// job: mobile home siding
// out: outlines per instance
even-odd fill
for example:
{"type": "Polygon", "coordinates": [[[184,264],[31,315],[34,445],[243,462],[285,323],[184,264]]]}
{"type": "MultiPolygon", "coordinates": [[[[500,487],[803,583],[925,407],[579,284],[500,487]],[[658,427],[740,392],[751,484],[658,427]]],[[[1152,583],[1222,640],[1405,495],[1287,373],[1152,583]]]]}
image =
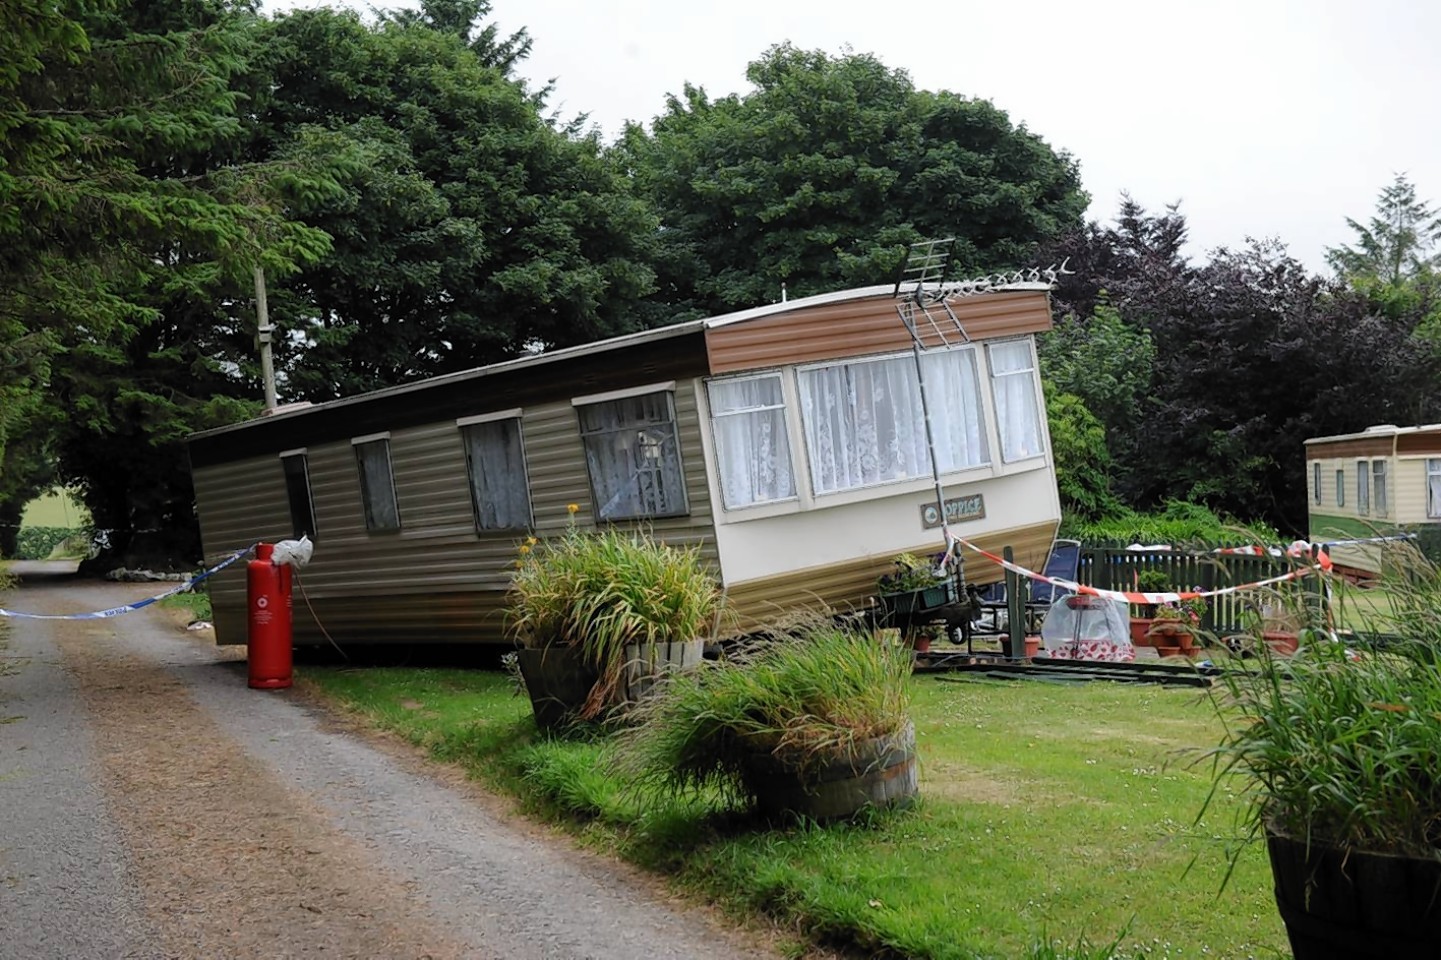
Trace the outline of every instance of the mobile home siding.
{"type": "MultiPolygon", "coordinates": [[[[302,571],[305,595],[336,642],[502,642],[504,597],[522,531],[476,532],[460,428],[451,420],[391,431],[392,462],[402,527],[397,531],[373,532],[366,530],[353,448],[348,439],[307,447],[318,538],[312,563],[302,571]]],[[[592,513],[589,482],[575,411],[567,398],[524,409],[521,423],[537,535],[556,534],[572,522],[567,504],[582,507],[574,521],[588,526],[592,513]]],[[[201,514],[215,520],[203,530],[207,549],[224,550],[226,544],[291,536],[278,452],[270,455],[195,471],[201,514]],[[264,530],[254,529],[254,518],[265,518],[264,530]]],[[[676,384],[675,410],[690,511],[688,516],[655,520],[646,525],[669,543],[699,544],[708,562],[717,564],[693,381],[676,384]]],[[[215,593],[217,639],[222,643],[244,643],[244,574],[228,578],[215,593]]],[[[294,617],[297,642],[324,642],[308,609],[301,605],[294,617]]],[[[465,414],[489,412],[479,402],[465,414]]]]}
{"type": "MultiPolygon", "coordinates": [[[[1310,537],[1317,541],[1344,538],[1365,538],[1439,523],[1427,514],[1427,460],[1441,456],[1441,428],[1431,427],[1379,427],[1360,434],[1312,439],[1306,443],[1306,464],[1309,478],[1313,463],[1321,465],[1324,482],[1323,502],[1310,501],[1310,537]],[[1387,509],[1383,514],[1376,510],[1373,474],[1370,511],[1362,515],[1357,508],[1357,463],[1366,463],[1368,471],[1377,459],[1387,463],[1387,509]],[[1336,470],[1344,470],[1346,503],[1338,508],[1334,498],[1334,477],[1336,470]]],[[[1332,557],[1340,566],[1378,573],[1382,564],[1383,548],[1376,545],[1349,545],[1332,548],[1332,557]]]]}
{"type": "Polygon", "coordinates": [[[287,449],[385,431],[445,422],[480,412],[549,403],[564,390],[579,396],[629,387],[639,383],[679,380],[706,373],[704,335],[689,324],[651,334],[658,339],[629,345],[617,341],[602,348],[577,349],[511,363],[499,369],[486,368],[450,375],[433,381],[391,388],[306,409],[282,410],[272,417],[198,434],[189,440],[190,463],[197,468],[287,449]]]}
{"type": "MultiPolygon", "coordinates": [[[[836,610],[859,609],[867,598],[875,594],[877,578],[893,570],[889,556],[875,556],[816,566],[728,587],[725,593],[738,629],[753,629],[778,611],[824,604],[836,610]]],[[[979,535],[974,540],[981,548],[999,555],[1005,546],[1012,546],[1017,563],[1037,571],[1043,566],[1057,528],[1056,522],[1048,522],[979,535]]],[[[982,583],[998,581],[1004,573],[993,561],[967,552],[965,572],[968,581],[982,583]]],[[[918,540],[905,549],[923,555],[938,549],[937,540],[918,540]]]]}
{"type": "MultiPolygon", "coordinates": [[[[194,469],[193,479],[206,560],[213,562],[232,552],[258,541],[272,541],[292,537],[292,529],[282,470],[278,456],[252,458],[225,465],[194,469]]],[[[244,561],[226,568],[208,581],[217,638],[221,643],[244,643],[246,631],[245,596],[246,588],[244,561]]]]}
{"type": "MultiPolygon", "coordinates": [[[[911,349],[913,341],[897,310],[897,301],[888,295],[802,308],[759,319],[711,328],[705,332],[711,373],[715,374],[911,349]]],[[[954,301],[951,307],[971,340],[1031,334],[1052,328],[1048,294],[1040,290],[979,295],[954,301]]],[[[926,323],[920,327],[930,346],[939,342],[926,323]]],[[[959,333],[942,325],[952,343],[962,340],[959,333]]]]}

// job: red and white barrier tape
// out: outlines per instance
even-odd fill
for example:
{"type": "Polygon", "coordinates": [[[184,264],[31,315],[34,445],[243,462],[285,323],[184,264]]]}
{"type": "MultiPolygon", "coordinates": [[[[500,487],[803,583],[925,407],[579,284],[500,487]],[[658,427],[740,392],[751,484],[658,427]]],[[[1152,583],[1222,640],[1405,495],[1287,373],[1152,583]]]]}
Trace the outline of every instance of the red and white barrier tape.
{"type": "MultiPolygon", "coordinates": [[[[1177,603],[1185,600],[1210,598],[1273,585],[1330,570],[1332,565],[1329,557],[1324,550],[1318,551],[1317,562],[1278,576],[1254,582],[1206,591],[1146,592],[1107,590],[1047,575],[1026,569],[953,534],[952,539],[968,549],[995,562],[1004,568],[1022,576],[1056,586],[1071,592],[1134,604],[1152,604],[1177,603]]],[[[1247,555],[1264,555],[1269,548],[1259,547],[1224,548],[1220,551],[1247,555]]],[[[1285,553],[1294,557],[1309,555],[1311,548],[1309,543],[1301,550],[1302,541],[1296,541],[1285,553]]]]}

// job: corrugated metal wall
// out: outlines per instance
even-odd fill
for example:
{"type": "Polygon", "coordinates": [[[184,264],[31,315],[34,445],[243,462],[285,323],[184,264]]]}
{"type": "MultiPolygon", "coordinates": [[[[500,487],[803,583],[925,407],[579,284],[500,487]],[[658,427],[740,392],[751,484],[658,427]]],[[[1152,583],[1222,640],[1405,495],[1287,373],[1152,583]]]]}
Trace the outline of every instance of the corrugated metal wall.
{"type": "MultiPolygon", "coordinates": [[[[912,341],[896,310],[897,301],[888,295],[797,309],[771,316],[713,328],[705,332],[712,374],[911,349],[912,341]]],[[[957,299],[951,306],[969,337],[974,340],[1048,331],[1052,325],[1048,293],[1024,291],[982,295],[957,299]]],[[[957,339],[953,329],[947,331],[950,341],[957,339]]],[[[928,342],[939,343],[932,335],[928,342]]]]}
{"type": "MultiPolygon", "coordinates": [[[[461,435],[453,421],[390,431],[391,458],[402,525],[400,531],[367,532],[354,453],[349,441],[311,445],[307,450],[318,537],[313,562],[301,572],[305,594],[336,642],[504,642],[503,599],[521,534],[476,533],[461,435]]],[[[290,536],[290,524],[278,454],[195,471],[206,550],[219,552],[255,541],[290,536]]],[[[575,412],[568,399],[523,410],[522,425],[537,535],[556,534],[571,522],[567,504],[579,504],[576,523],[591,526],[591,494],[575,412]]],[[[700,544],[709,561],[716,562],[711,512],[693,381],[677,384],[675,405],[690,508],[689,517],[654,520],[646,525],[669,543],[700,544]]],[[[228,572],[213,591],[218,641],[222,643],[244,643],[244,574],[228,572]]],[[[298,643],[325,643],[298,590],[294,618],[298,643]]],[[[475,413],[489,412],[487,403],[477,402],[475,413]]]]}

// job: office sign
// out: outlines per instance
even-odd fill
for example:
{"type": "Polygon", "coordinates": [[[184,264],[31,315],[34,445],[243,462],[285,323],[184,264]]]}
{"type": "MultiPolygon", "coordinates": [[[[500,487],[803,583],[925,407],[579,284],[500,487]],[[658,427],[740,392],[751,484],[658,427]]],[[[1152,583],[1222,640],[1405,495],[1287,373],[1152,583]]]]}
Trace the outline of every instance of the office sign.
{"type": "MultiPolygon", "coordinates": [[[[967,496],[945,499],[946,519],[949,524],[985,518],[985,507],[982,493],[967,496]]],[[[920,505],[921,521],[924,529],[933,529],[941,526],[940,512],[934,500],[920,505]]]]}

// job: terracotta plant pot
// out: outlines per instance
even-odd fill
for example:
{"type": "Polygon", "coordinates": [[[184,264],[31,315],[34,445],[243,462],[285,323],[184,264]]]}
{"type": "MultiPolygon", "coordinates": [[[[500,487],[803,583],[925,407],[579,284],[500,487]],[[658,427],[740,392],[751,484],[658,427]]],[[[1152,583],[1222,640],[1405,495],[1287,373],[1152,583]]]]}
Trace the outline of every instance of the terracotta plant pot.
{"type": "Polygon", "coordinates": [[[1026,636],[1024,642],[1025,658],[1030,659],[1035,658],[1039,653],[1041,641],[1040,637],[1032,636],[1026,636]]]}
{"type": "Polygon", "coordinates": [[[1153,618],[1133,617],[1130,621],[1130,636],[1134,646],[1149,646],[1153,645],[1148,633],[1154,622],[1153,618]]]}
{"type": "Polygon", "coordinates": [[[1164,645],[1158,641],[1156,648],[1158,655],[1163,658],[1168,657],[1172,657],[1180,655],[1181,649],[1178,645],[1168,644],[1164,645]]]}
{"type": "Polygon", "coordinates": [[[1298,650],[1298,636],[1294,633],[1282,631],[1265,631],[1263,635],[1263,640],[1273,653],[1285,656],[1290,656],[1298,650]]]}

